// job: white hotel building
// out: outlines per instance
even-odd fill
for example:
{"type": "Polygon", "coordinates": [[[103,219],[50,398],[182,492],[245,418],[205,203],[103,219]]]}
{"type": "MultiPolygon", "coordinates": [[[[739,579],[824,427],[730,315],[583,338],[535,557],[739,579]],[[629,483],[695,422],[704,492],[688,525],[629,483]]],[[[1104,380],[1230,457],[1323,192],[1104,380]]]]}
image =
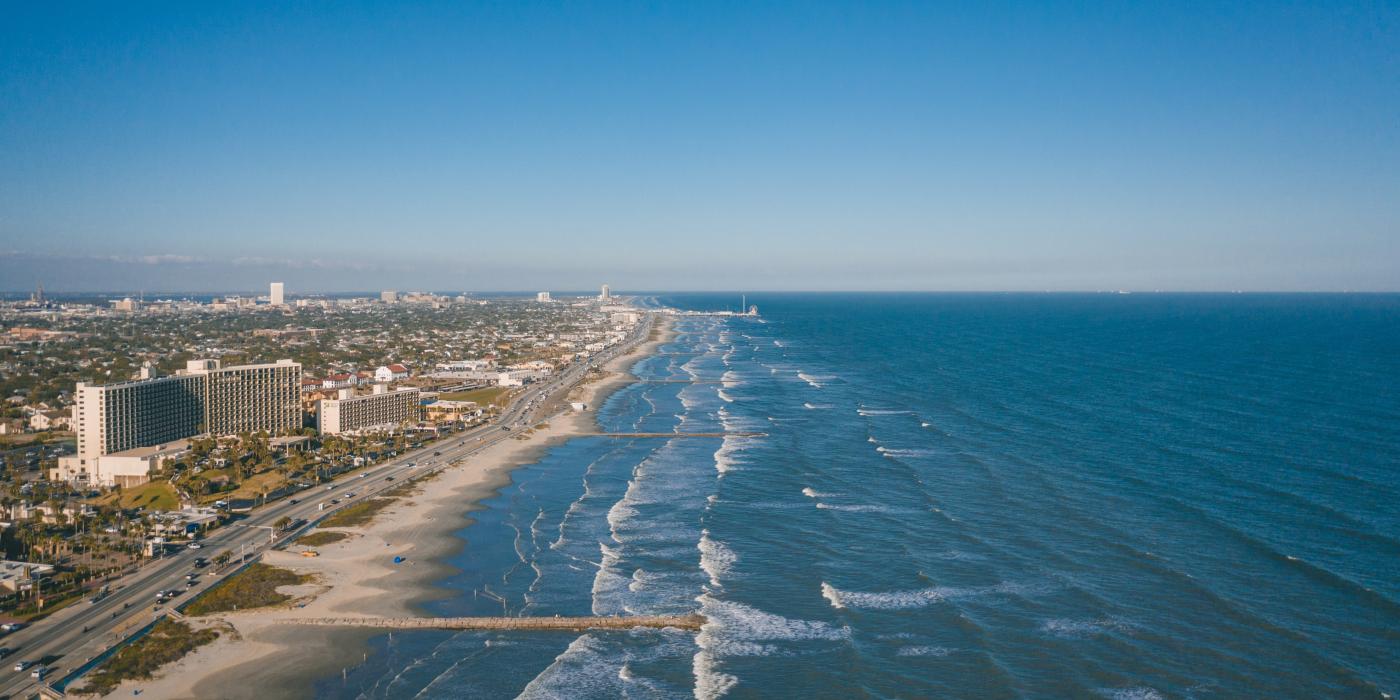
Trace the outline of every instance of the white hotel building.
{"type": "Polygon", "coordinates": [[[371,394],[351,397],[348,390],[341,390],[339,398],[320,401],[317,410],[318,429],[321,434],[336,434],[398,427],[405,423],[418,420],[420,413],[420,391],[415,388],[405,388],[390,392],[384,384],[377,384],[371,394]]]}
{"type": "Polygon", "coordinates": [[[195,360],[177,375],[102,385],[77,384],[72,422],[77,438],[77,454],[60,459],[52,478],[103,486],[144,484],[156,459],[175,454],[178,441],[204,433],[218,435],[265,431],[274,435],[301,428],[300,391],[301,365],[286,359],[270,364],[221,367],[218,360],[195,360]]]}

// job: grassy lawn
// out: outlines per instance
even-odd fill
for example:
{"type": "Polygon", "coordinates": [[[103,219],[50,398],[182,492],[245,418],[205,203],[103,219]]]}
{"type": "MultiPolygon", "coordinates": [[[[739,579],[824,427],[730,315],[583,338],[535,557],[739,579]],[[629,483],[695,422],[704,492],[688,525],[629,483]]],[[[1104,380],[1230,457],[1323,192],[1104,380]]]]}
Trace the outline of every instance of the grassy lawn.
{"type": "Polygon", "coordinates": [[[472,401],[482,406],[491,405],[505,406],[508,402],[506,395],[510,392],[510,387],[487,387],[469,391],[444,393],[439,395],[439,399],[457,401],[472,401]]]}
{"type": "Polygon", "coordinates": [[[277,587],[307,583],[311,577],[257,562],[206,592],[183,610],[186,615],[196,616],[276,605],[291,600],[292,596],[276,592],[277,587]]]}
{"type": "Polygon", "coordinates": [[[109,693],[125,680],[149,680],[156,670],[165,665],[177,661],[199,647],[213,642],[219,635],[218,631],[211,629],[195,630],[187,623],[164,619],[156,624],[148,634],[122,649],[85,676],[85,687],[71,692],[104,694],[109,693]]]}
{"type": "Polygon", "coordinates": [[[149,510],[159,510],[163,511],[178,510],[180,506],[178,496],[168,482],[160,481],[154,481],[137,487],[126,489],[94,499],[96,503],[114,505],[123,508],[145,507],[149,510]]]}
{"type": "Polygon", "coordinates": [[[243,481],[236,490],[222,495],[221,498],[256,498],[261,494],[275,490],[286,483],[286,478],[274,470],[251,475],[247,480],[243,481]]]}
{"type": "Polygon", "coordinates": [[[395,500],[388,498],[374,498],[362,501],[346,507],[333,514],[320,523],[320,527],[350,527],[368,524],[380,511],[392,504],[395,500]]]}
{"type": "Polygon", "coordinates": [[[328,545],[346,539],[351,536],[347,533],[332,531],[319,531],[319,530],[299,537],[296,541],[296,544],[313,547],[328,545]]]}

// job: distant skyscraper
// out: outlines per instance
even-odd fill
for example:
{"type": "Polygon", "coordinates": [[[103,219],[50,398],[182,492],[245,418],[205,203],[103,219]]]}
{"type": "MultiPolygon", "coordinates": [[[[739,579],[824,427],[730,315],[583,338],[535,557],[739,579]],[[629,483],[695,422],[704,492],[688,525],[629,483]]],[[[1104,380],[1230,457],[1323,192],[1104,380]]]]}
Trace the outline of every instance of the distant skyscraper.
{"type": "Polygon", "coordinates": [[[271,306],[280,306],[284,304],[284,284],[281,282],[272,282],[270,285],[270,292],[269,297],[271,306]]]}
{"type": "Polygon", "coordinates": [[[385,303],[395,303],[397,300],[397,292],[394,290],[385,290],[381,292],[381,301],[385,303]]]}
{"type": "Polygon", "coordinates": [[[552,300],[550,292],[544,291],[546,292],[537,292],[537,302],[546,303],[551,302],[552,300]]]}
{"type": "Polygon", "coordinates": [[[601,287],[601,291],[599,297],[599,299],[603,301],[607,301],[611,299],[611,295],[610,286],[607,284],[603,284],[601,287]]]}

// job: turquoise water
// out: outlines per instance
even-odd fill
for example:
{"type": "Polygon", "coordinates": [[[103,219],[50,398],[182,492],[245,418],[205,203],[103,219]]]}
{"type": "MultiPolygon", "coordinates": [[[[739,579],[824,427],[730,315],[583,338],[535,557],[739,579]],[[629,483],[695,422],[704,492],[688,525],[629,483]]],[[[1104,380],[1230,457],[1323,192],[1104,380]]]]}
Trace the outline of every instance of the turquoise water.
{"type": "MultiPolygon", "coordinates": [[[[651,631],[575,634],[423,632],[378,638],[367,662],[318,686],[324,697],[417,698],[510,697],[1382,697],[1400,682],[1400,297],[1333,295],[780,295],[754,298],[763,318],[684,318],[675,340],[634,368],[639,377],[705,382],[631,385],[599,410],[609,430],[762,432],[762,437],[641,440],[576,439],[551,450],[475,514],[437,615],[706,612],[703,632],[651,631]]],[[[661,295],[658,302],[682,308],[723,309],[730,297],[661,295]]]]}

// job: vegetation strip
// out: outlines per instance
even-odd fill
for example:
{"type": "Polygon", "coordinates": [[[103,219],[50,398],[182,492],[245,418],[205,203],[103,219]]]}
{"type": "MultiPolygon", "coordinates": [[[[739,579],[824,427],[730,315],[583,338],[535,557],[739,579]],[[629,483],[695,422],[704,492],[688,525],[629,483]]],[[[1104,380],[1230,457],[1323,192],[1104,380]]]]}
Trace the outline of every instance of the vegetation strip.
{"type": "Polygon", "coordinates": [[[346,507],[325,518],[320,524],[321,527],[350,527],[368,524],[382,510],[392,504],[394,500],[390,498],[370,498],[346,507]]]}
{"type": "Polygon", "coordinates": [[[160,621],[142,638],[122,648],[86,675],[84,687],[71,689],[73,693],[92,693],[105,695],[113,690],[122,682],[128,680],[150,680],[157,669],[165,665],[179,660],[196,649],[212,642],[220,636],[217,630],[206,628],[197,630],[187,623],[166,618],[160,621]]]}
{"type": "Polygon", "coordinates": [[[256,562],[207,591],[184,608],[183,612],[188,615],[197,616],[276,605],[292,600],[292,596],[277,592],[277,587],[302,584],[311,580],[311,575],[300,575],[288,570],[256,562]]]}

